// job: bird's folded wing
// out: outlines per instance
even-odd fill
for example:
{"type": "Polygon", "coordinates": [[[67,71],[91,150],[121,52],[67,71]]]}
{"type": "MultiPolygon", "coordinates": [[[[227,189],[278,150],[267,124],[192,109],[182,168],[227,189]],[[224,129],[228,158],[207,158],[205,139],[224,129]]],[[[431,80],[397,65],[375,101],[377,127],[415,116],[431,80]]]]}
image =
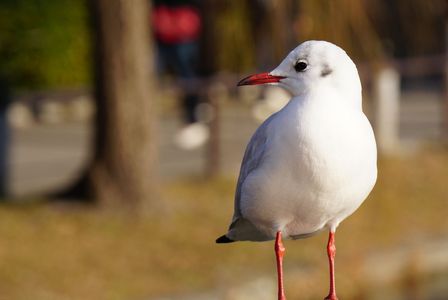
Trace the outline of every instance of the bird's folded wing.
{"type": "Polygon", "coordinates": [[[256,131],[253,135],[245,151],[241,166],[235,194],[235,200],[234,215],[232,221],[233,224],[235,222],[242,216],[241,211],[241,196],[242,186],[247,176],[259,166],[265,153],[266,145],[268,138],[268,133],[269,125],[275,117],[276,113],[268,118],[256,131]]]}

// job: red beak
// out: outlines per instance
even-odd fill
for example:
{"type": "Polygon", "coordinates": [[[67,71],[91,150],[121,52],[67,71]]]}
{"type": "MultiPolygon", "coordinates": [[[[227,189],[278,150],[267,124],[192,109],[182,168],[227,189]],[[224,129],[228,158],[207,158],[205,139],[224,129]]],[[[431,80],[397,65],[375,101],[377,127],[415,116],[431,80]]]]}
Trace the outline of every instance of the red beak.
{"type": "Polygon", "coordinates": [[[266,73],[262,73],[253,75],[251,75],[241,80],[237,85],[237,86],[250,85],[254,85],[270,83],[276,83],[280,81],[282,79],[287,78],[283,76],[278,76],[270,75],[267,71],[266,73]]]}

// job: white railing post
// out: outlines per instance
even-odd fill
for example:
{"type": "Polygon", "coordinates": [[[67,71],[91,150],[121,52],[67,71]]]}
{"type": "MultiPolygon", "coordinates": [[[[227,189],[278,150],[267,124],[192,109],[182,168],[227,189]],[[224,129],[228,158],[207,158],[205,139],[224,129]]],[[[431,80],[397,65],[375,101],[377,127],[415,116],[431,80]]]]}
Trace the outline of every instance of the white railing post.
{"type": "Polygon", "coordinates": [[[375,121],[375,131],[378,144],[380,151],[386,153],[390,153],[396,151],[399,144],[399,124],[400,102],[400,75],[397,70],[389,66],[381,69],[377,74],[374,85],[374,95],[376,112],[375,121]]]}

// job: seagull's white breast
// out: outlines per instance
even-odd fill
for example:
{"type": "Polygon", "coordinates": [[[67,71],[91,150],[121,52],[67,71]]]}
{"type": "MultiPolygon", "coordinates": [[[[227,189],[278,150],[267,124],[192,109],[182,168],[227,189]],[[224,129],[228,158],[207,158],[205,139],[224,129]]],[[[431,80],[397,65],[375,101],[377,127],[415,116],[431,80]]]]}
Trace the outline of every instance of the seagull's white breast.
{"type": "Polygon", "coordinates": [[[249,174],[242,185],[241,196],[241,214],[267,236],[274,236],[278,230],[282,230],[284,235],[292,237],[312,233],[325,227],[336,228],[341,221],[354,212],[365,199],[373,187],[376,180],[376,145],[371,125],[362,111],[347,104],[330,90],[322,90],[316,95],[309,94],[305,97],[295,97],[279,112],[275,115],[268,125],[266,142],[263,156],[258,167],[249,174]]]}

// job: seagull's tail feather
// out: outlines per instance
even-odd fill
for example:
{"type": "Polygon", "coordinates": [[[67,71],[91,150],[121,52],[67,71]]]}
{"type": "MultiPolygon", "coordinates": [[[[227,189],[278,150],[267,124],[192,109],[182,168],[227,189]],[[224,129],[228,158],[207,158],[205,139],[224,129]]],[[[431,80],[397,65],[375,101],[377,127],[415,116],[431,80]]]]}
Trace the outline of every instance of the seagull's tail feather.
{"type": "Polygon", "coordinates": [[[231,243],[236,241],[232,240],[225,235],[222,236],[217,239],[216,238],[216,243],[231,243]]]}
{"type": "Polygon", "coordinates": [[[257,229],[251,222],[246,219],[241,217],[236,217],[233,221],[229,228],[229,230],[227,234],[217,239],[216,243],[226,243],[238,241],[266,241],[270,240],[275,239],[275,235],[273,236],[269,236],[262,232],[257,229]]]}

